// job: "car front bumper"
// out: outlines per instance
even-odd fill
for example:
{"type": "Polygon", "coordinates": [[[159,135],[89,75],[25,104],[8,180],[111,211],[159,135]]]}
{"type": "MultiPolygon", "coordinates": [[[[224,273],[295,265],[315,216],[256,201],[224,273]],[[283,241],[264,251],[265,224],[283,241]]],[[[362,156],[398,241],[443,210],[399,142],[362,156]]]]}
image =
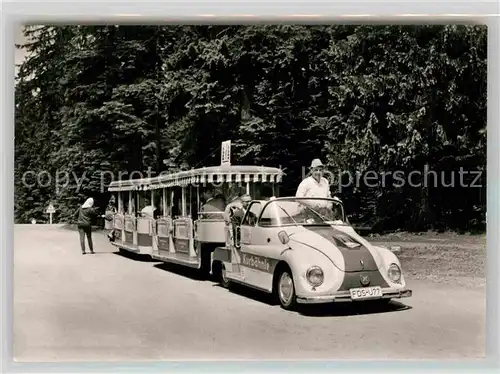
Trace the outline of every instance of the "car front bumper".
{"type": "Polygon", "coordinates": [[[328,295],[314,296],[297,296],[297,303],[306,304],[318,304],[322,303],[343,302],[357,302],[378,300],[385,299],[399,298],[412,297],[412,290],[404,288],[405,289],[392,289],[388,288],[382,290],[382,296],[377,298],[372,298],[357,300],[352,299],[349,291],[343,291],[328,295]]]}

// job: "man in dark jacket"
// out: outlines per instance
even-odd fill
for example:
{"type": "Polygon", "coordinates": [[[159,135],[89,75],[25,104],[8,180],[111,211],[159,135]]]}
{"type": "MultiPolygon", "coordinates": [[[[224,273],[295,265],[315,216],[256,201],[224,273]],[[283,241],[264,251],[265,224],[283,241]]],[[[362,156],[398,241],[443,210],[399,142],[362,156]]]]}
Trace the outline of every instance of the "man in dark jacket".
{"type": "Polygon", "coordinates": [[[80,241],[82,253],[84,255],[86,254],[85,247],[85,236],[87,237],[90,253],[94,253],[92,240],[91,235],[91,227],[92,221],[96,218],[97,214],[97,209],[93,207],[94,201],[92,198],[88,198],[82,206],[78,210],[76,213],[78,218],[77,219],[77,225],[80,237],[80,241]]]}
{"type": "Polygon", "coordinates": [[[226,205],[224,200],[222,196],[215,193],[214,189],[211,187],[209,187],[205,190],[204,195],[205,202],[202,206],[200,210],[204,219],[214,219],[221,218],[221,216],[216,214],[210,214],[213,213],[220,212],[224,212],[226,205]]]}

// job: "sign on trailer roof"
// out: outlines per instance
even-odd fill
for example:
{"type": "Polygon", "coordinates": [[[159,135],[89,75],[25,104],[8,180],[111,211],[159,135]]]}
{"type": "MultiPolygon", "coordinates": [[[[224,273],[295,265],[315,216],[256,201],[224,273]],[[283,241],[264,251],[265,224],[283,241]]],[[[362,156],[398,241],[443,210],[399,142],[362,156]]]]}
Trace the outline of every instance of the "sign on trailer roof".
{"type": "Polygon", "coordinates": [[[227,141],[222,142],[221,149],[221,166],[230,165],[231,163],[231,141],[229,140],[227,141]]]}

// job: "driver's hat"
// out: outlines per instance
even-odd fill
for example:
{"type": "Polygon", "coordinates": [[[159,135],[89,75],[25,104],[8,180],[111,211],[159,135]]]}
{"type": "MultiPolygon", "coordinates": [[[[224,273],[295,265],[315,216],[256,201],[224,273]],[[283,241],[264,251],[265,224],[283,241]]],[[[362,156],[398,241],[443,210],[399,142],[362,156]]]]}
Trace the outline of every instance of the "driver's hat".
{"type": "Polygon", "coordinates": [[[311,163],[310,169],[312,170],[317,168],[321,168],[324,167],[324,166],[320,159],[314,159],[311,163]]]}

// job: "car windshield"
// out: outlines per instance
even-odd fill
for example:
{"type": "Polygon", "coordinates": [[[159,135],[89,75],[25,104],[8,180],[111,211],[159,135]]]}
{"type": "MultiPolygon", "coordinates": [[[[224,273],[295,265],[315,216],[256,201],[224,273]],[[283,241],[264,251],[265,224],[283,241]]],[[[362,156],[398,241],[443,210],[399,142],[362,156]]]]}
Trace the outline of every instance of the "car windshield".
{"type": "Polygon", "coordinates": [[[280,199],[270,202],[263,211],[259,222],[261,226],[303,225],[329,225],[333,224],[340,225],[345,224],[345,216],[342,204],[333,199],[305,198],[295,198],[293,199],[280,199]]]}

